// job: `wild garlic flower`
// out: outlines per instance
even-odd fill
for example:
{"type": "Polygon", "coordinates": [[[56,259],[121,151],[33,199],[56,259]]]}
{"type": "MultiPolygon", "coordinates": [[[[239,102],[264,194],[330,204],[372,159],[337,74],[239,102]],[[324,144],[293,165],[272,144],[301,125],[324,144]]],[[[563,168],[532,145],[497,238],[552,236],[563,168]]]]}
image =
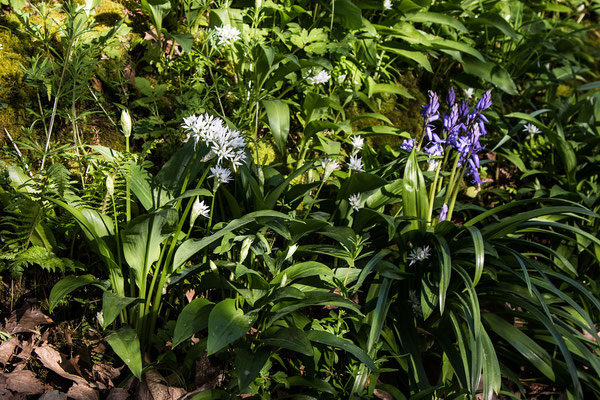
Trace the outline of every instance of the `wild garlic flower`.
{"type": "Polygon", "coordinates": [[[231,172],[228,168],[218,165],[210,168],[210,172],[213,174],[209,176],[215,179],[215,183],[218,185],[221,184],[225,184],[231,181],[231,172]]]}
{"type": "Polygon", "coordinates": [[[469,99],[471,99],[474,94],[474,89],[472,88],[467,88],[469,89],[464,89],[464,92],[465,96],[469,99]]]}
{"type": "Polygon", "coordinates": [[[361,195],[360,193],[356,193],[358,194],[351,195],[348,200],[351,206],[354,211],[359,211],[360,207],[361,199],[361,195]]]}
{"type": "Polygon", "coordinates": [[[541,133],[541,130],[531,123],[524,124],[523,131],[528,133],[527,139],[530,139],[534,137],[534,135],[541,133]]]}
{"type": "Polygon", "coordinates": [[[186,142],[193,138],[195,148],[200,140],[205,142],[210,149],[209,158],[217,157],[217,165],[221,165],[225,162],[230,162],[234,170],[246,161],[246,154],[245,150],[246,144],[245,140],[239,131],[233,130],[227,127],[222,119],[205,114],[201,115],[193,115],[184,118],[182,126],[186,132],[186,142]]]}
{"type": "Polygon", "coordinates": [[[321,160],[321,165],[324,170],[324,174],[323,179],[324,181],[327,180],[332,173],[339,168],[339,164],[337,160],[329,158],[325,158],[321,160]]]}
{"type": "Polygon", "coordinates": [[[430,248],[429,246],[425,246],[423,247],[419,247],[415,249],[411,250],[411,252],[407,255],[407,259],[409,262],[409,266],[411,266],[418,262],[421,262],[429,258],[430,252],[430,248]]]}
{"type": "Polygon", "coordinates": [[[228,24],[223,26],[215,28],[215,32],[219,41],[218,42],[218,46],[226,45],[230,45],[240,39],[240,35],[241,33],[236,27],[232,27],[232,26],[228,24]]]}
{"type": "MultiPolygon", "coordinates": [[[[323,70],[312,76],[307,77],[307,81],[311,84],[313,85],[317,85],[326,83],[330,80],[331,76],[330,75],[327,71],[323,70]]],[[[313,74],[312,70],[309,70],[309,74],[313,74]]]]}
{"type": "Polygon", "coordinates": [[[383,8],[387,10],[393,9],[392,8],[392,0],[384,0],[383,3],[383,8]]]}
{"type": "Polygon", "coordinates": [[[351,137],[351,141],[353,148],[353,152],[356,152],[362,150],[364,144],[364,140],[360,135],[356,135],[351,137]]]}
{"type": "Polygon", "coordinates": [[[210,208],[206,205],[204,201],[200,201],[198,196],[196,198],[194,204],[193,204],[190,216],[190,225],[194,225],[195,220],[200,216],[204,217],[205,218],[209,218],[210,212],[210,208]]]}
{"type": "Polygon", "coordinates": [[[364,165],[361,158],[356,155],[350,156],[350,160],[348,164],[347,164],[350,170],[352,170],[360,172],[364,172],[364,165]]]}

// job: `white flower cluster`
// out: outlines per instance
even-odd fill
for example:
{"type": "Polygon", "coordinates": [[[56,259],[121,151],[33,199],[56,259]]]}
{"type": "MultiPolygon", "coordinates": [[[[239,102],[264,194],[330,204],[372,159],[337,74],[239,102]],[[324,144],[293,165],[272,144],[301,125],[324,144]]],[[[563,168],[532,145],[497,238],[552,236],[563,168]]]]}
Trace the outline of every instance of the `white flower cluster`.
{"type": "Polygon", "coordinates": [[[210,150],[209,154],[206,157],[207,160],[217,157],[217,165],[211,168],[212,175],[217,183],[228,183],[231,179],[231,172],[228,168],[221,166],[225,162],[230,162],[234,170],[246,162],[246,144],[245,140],[239,131],[233,130],[227,127],[221,118],[211,116],[206,113],[202,115],[194,115],[184,118],[182,126],[186,133],[186,142],[193,138],[195,149],[199,141],[206,143],[210,150]]]}
{"type": "Polygon", "coordinates": [[[240,39],[240,32],[237,28],[227,24],[223,26],[215,28],[215,32],[218,39],[218,46],[226,45],[230,45],[240,39]]]}
{"type": "Polygon", "coordinates": [[[425,246],[423,247],[418,247],[415,249],[411,250],[411,251],[407,256],[407,261],[409,261],[409,266],[411,266],[418,262],[420,262],[424,261],[428,259],[430,254],[430,248],[429,246],[425,246]]]}
{"type": "MultiPolygon", "coordinates": [[[[310,84],[315,85],[327,83],[330,79],[331,78],[330,74],[326,71],[322,70],[316,74],[312,76],[307,77],[307,80],[310,84]]],[[[309,70],[309,74],[313,74],[312,70],[309,70]]]]}

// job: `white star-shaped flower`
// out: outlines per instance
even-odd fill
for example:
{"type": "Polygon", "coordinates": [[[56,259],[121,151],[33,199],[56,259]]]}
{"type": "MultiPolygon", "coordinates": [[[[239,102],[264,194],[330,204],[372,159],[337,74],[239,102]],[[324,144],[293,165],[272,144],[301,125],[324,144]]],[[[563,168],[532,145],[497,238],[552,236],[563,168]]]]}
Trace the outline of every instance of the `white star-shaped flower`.
{"type": "Polygon", "coordinates": [[[364,172],[364,166],[362,162],[362,159],[356,155],[350,157],[350,160],[348,164],[349,169],[352,170],[360,172],[364,172]]]}
{"type": "Polygon", "coordinates": [[[419,262],[426,260],[429,257],[430,253],[430,248],[429,246],[425,246],[423,247],[419,247],[415,249],[411,250],[411,251],[407,256],[407,260],[411,262],[409,262],[409,266],[411,266],[416,263],[419,262]]]}
{"type": "Polygon", "coordinates": [[[357,193],[358,194],[351,195],[348,200],[351,206],[354,211],[359,211],[360,207],[361,199],[361,194],[357,193]]]}

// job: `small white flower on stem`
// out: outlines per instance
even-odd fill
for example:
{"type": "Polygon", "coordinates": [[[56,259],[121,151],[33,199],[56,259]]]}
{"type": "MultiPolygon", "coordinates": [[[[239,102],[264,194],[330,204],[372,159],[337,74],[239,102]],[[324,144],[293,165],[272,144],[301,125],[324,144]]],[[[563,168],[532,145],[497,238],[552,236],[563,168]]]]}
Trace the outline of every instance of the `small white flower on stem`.
{"type": "Polygon", "coordinates": [[[241,32],[236,28],[229,25],[225,25],[223,26],[215,28],[215,32],[219,40],[218,44],[219,46],[224,45],[228,45],[232,44],[240,39],[241,32]]]}
{"type": "Polygon", "coordinates": [[[192,207],[191,213],[190,216],[190,225],[192,225],[193,226],[196,220],[199,216],[201,216],[205,218],[209,218],[210,208],[206,205],[204,201],[200,201],[198,196],[196,198],[192,207]]]}
{"type": "Polygon", "coordinates": [[[360,207],[361,199],[361,195],[360,193],[356,193],[358,194],[351,195],[348,200],[351,206],[354,211],[359,211],[360,207]]]}
{"type": "Polygon", "coordinates": [[[393,6],[392,0],[384,0],[383,3],[383,8],[387,10],[393,9],[392,8],[392,4],[393,6]]]}
{"type": "Polygon", "coordinates": [[[327,83],[330,79],[331,78],[330,74],[326,71],[322,70],[315,75],[307,78],[307,81],[311,84],[315,85],[327,83]]]}
{"type": "Polygon", "coordinates": [[[210,169],[211,174],[213,175],[209,176],[214,178],[216,183],[219,184],[225,184],[231,181],[231,172],[228,168],[217,165],[218,166],[212,167],[210,169]]]}
{"type": "Polygon", "coordinates": [[[534,125],[535,124],[528,123],[524,125],[523,130],[523,131],[528,133],[527,139],[531,139],[535,136],[534,135],[541,133],[541,130],[534,125]]]}
{"type": "Polygon", "coordinates": [[[348,164],[349,169],[352,170],[360,172],[364,172],[364,166],[362,162],[362,159],[356,155],[350,157],[350,160],[348,164]]]}
{"type": "Polygon", "coordinates": [[[363,149],[364,141],[364,140],[360,135],[356,135],[351,137],[351,141],[353,148],[353,152],[357,152],[363,149]]]}
{"type": "Polygon", "coordinates": [[[474,89],[472,88],[467,88],[469,89],[464,89],[464,93],[467,98],[471,99],[474,94],[474,89]]]}
{"type": "Polygon", "coordinates": [[[407,256],[407,260],[411,262],[409,262],[409,266],[411,266],[416,263],[419,262],[423,261],[429,258],[430,252],[430,248],[429,246],[425,246],[423,247],[419,247],[415,249],[411,250],[411,251],[407,256]]]}
{"type": "Polygon", "coordinates": [[[326,158],[321,160],[321,164],[323,169],[324,169],[324,173],[323,180],[327,180],[332,173],[339,168],[339,164],[337,160],[329,158],[326,158]]]}

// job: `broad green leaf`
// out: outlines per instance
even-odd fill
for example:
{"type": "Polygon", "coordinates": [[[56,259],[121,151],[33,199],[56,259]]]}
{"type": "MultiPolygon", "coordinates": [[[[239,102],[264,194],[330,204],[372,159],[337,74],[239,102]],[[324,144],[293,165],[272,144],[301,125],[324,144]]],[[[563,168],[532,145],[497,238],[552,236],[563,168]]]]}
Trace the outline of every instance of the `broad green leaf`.
{"type": "Polygon", "coordinates": [[[175,254],[173,264],[173,271],[176,271],[182,264],[199,251],[203,249],[207,246],[220,239],[226,234],[232,231],[255,221],[259,218],[271,218],[292,219],[285,214],[279,212],[268,210],[262,210],[250,213],[241,218],[230,221],[227,225],[211,235],[199,240],[193,239],[188,239],[180,245],[175,254]]]}
{"type": "Polygon", "coordinates": [[[431,41],[434,48],[443,49],[455,50],[465,54],[468,54],[478,59],[482,62],[486,62],[485,58],[481,54],[481,53],[472,47],[464,43],[452,40],[438,38],[431,41]]]}
{"type": "Polygon", "coordinates": [[[295,280],[300,279],[305,277],[322,275],[331,276],[333,275],[332,270],[324,264],[316,261],[307,261],[305,262],[297,263],[285,269],[276,275],[270,283],[273,285],[278,285],[282,283],[285,278],[286,284],[289,284],[295,280]]]}
{"type": "Polygon", "coordinates": [[[103,316],[103,320],[102,327],[105,329],[113,322],[126,307],[133,303],[141,301],[141,299],[120,296],[116,294],[109,290],[105,290],[103,295],[102,312],[103,316]]]}
{"type": "Polygon", "coordinates": [[[516,96],[518,93],[516,86],[507,70],[503,67],[490,61],[483,61],[473,57],[466,55],[462,57],[461,62],[464,68],[465,72],[486,80],[505,92],[516,96]]]}
{"type": "Polygon", "coordinates": [[[355,29],[360,29],[363,25],[362,11],[359,7],[355,5],[352,1],[348,0],[336,0],[334,6],[335,7],[333,11],[335,15],[342,21],[342,24],[345,28],[354,30],[355,29]]]}
{"type": "Polygon", "coordinates": [[[157,206],[154,202],[154,198],[151,185],[152,181],[152,176],[141,166],[137,164],[131,159],[128,165],[129,171],[128,169],[130,187],[131,191],[140,202],[146,211],[157,208],[157,206]]]}
{"type": "Polygon", "coordinates": [[[311,342],[315,342],[330,346],[339,348],[350,353],[367,366],[372,371],[376,371],[377,368],[370,356],[348,339],[341,338],[325,331],[318,331],[312,330],[307,333],[307,337],[311,342]]]}
{"type": "Polygon", "coordinates": [[[473,24],[484,24],[495,28],[505,35],[513,39],[518,39],[521,37],[514,29],[504,18],[497,14],[493,13],[482,13],[477,16],[477,18],[472,18],[469,22],[473,24]]]}
{"type": "Polygon", "coordinates": [[[235,299],[225,299],[214,306],[210,313],[208,323],[208,330],[207,351],[208,355],[212,355],[243,336],[250,328],[253,322],[253,318],[245,315],[242,310],[236,308],[235,299]]]}
{"type": "Polygon", "coordinates": [[[173,348],[192,337],[196,333],[207,328],[209,316],[214,304],[206,299],[202,298],[192,300],[188,305],[186,305],[178,316],[174,330],[173,341],[173,348]]]}
{"type": "Polygon", "coordinates": [[[301,330],[295,327],[284,328],[274,327],[266,331],[261,340],[263,344],[280,347],[303,354],[309,357],[313,357],[313,348],[305,333],[301,330]]]}
{"type": "Polygon", "coordinates": [[[167,228],[176,224],[177,212],[173,209],[163,209],[155,213],[142,215],[132,220],[121,236],[124,257],[129,265],[130,269],[133,273],[138,287],[144,287],[144,281],[148,279],[151,266],[159,259],[161,251],[161,243],[173,233],[167,228]]]}
{"type": "Polygon", "coordinates": [[[469,31],[461,22],[454,18],[447,15],[437,13],[433,12],[419,12],[409,17],[406,19],[413,22],[432,23],[450,26],[461,32],[466,33],[469,31]]]}
{"type": "Polygon", "coordinates": [[[373,94],[380,93],[393,94],[397,94],[405,98],[414,99],[414,98],[407,89],[401,86],[393,84],[379,83],[375,82],[370,76],[367,80],[368,90],[367,94],[371,98],[373,94]]]}
{"type": "Polygon", "coordinates": [[[426,70],[429,72],[433,72],[431,65],[427,56],[423,53],[419,51],[406,50],[406,49],[380,45],[379,48],[384,51],[399,55],[403,57],[411,60],[422,66],[426,70]]]}
{"type": "Polygon", "coordinates": [[[158,36],[160,37],[162,30],[162,23],[164,19],[169,13],[171,9],[171,2],[168,0],[141,0],[142,10],[147,13],[151,16],[152,21],[156,28],[158,36]]]}
{"type": "Polygon", "coordinates": [[[266,112],[275,143],[282,155],[286,150],[286,143],[290,128],[290,113],[288,104],[281,100],[264,100],[263,102],[266,112]]]}
{"type": "Polygon", "coordinates": [[[52,312],[53,308],[67,295],[79,288],[95,282],[97,281],[92,275],[86,274],[88,275],[77,276],[71,275],[67,276],[55,284],[52,289],[49,296],[49,312],[52,312]]]}
{"type": "MultiPolygon", "coordinates": [[[[286,381],[291,387],[298,386],[309,388],[321,392],[333,394],[335,395],[336,393],[335,389],[328,382],[315,378],[311,378],[303,376],[291,376],[286,379],[286,381]]],[[[299,400],[311,400],[315,398],[310,397],[294,397],[294,399],[299,400]]]]}
{"type": "Polygon", "coordinates": [[[125,363],[136,377],[141,380],[142,374],[142,360],[139,339],[135,330],[128,326],[125,326],[106,337],[106,340],[115,352],[125,363]]]}
{"type": "Polygon", "coordinates": [[[235,368],[238,379],[238,386],[241,393],[245,392],[250,384],[257,378],[260,372],[270,358],[271,352],[265,348],[260,348],[253,352],[243,348],[236,349],[235,364],[235,368]]]}

